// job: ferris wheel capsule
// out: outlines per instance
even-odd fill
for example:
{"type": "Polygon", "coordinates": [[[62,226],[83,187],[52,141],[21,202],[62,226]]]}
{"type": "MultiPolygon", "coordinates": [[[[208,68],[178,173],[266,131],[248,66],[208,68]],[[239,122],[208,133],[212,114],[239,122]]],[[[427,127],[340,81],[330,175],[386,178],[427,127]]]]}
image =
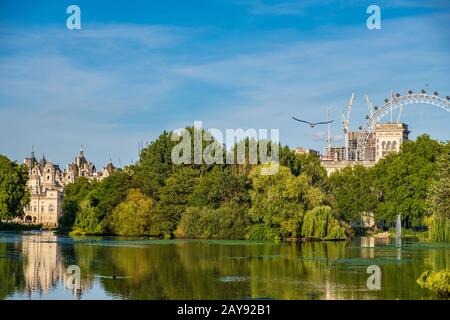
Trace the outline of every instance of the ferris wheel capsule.
{"type": "Polygon", "coordinates": [[[450,96],[446,96],[446,99],[449,100],[450,100],[450,96]]]}
{"type": "Polygon", "coordinates": [[[436,91],[435,90],[433,94],[436,96],[438,96],[438,92],[436,91]]]}
{"type": "Polygon", "coordinates": [[[414,91],[410,90],[409,89],[408,94],[412,95],[410,94],[413,94],[413,92],[414,91]]]}
{"type": "Polygon", "coordinates": [[[400,93],[397,93],[396,96],[397,98],[400,97],[400,93]]]}
{"type": "Polygon", "coordinates": [[[422,94],[425,94],[426,92],[423,88],[421,91],[422,94]]]}

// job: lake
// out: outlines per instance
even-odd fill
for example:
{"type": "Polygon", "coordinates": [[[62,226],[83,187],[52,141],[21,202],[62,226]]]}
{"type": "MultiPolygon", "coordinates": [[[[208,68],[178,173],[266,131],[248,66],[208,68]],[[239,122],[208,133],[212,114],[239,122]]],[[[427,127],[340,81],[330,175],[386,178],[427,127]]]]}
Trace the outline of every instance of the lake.
{"type": "Polygon", "coordinates": [[[296,242],[278,243],[250,241],[154,240],[142,238],[98,237],[74,237],[55,235],[50,231],[15,232],[0,232],[0,299],[7,299],[436,299],[435,294],[417,285],[416,280],[425,269],[438,270],[450,267],[450,244],[438,244],[419,242],[413,239],[402,239],[401,245],[393,239],[379,239],[364,237],[338,242],[296,242]],[[368,289],[369,266],[379,266],[380,276],[379,287],[368,289]],[[72,272],[69,266],[79,266],[79,290],[69,289],[72,272]]]}

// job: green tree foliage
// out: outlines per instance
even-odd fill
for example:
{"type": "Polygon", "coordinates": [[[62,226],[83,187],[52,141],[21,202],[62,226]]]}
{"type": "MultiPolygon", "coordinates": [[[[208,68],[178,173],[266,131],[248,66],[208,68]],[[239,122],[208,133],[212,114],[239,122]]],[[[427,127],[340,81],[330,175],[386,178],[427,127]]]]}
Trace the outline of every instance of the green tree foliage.
{"type": "Polygon", "coordinates": [[[280,165],[287,167],[290,169],[292,174],[296,176],[300,175],[302,168],[302,164],[300,160],[300,155],[297,154],[288,146],[281,147],[280,145],[280,160],[279,158],[280,165]]]}
{"type": "Polygon", "coordinates": [[[422,273],[418,279],[417,278],[417,283],[422,287],[433,291],[443,296],[450,296],[450,269],[444,269],[436,272],[428,270],[422,273]]]}
{"type": "Polygon", "coordinates": [[[429,232],[429,237],[431,241],[438,242],[450,242],[450,219],[439,215],[433,215],[432,218],[430,227],[429,232]]]}
{"type": "Polygon", "coordinates": [[[79,203],[79,210],[76,217],[73,229],[72,234],[89,234],[93,235],[98,234],[103,234],[107,233],[107,225],[106,220],[101,219],[104,215],[103,213],[96,209],[93,203],[92,193],[90,193],[79,203]]]}
{"type": "Polygon", "coordinates": [[[283,146],[285,147],[280,147],[280,165],[290,168],[292,174],[297,176],[303,173],[310,177],[311,181],[314,186],[321,186],[326,178],[326,170],[321,166],[319,157],[314,154],[296,154],[294,150],[292,150],[287,146],[283,146]]]}
{"type": "Polygon", "coordinates": [[[341,226],[338,220],[333,217],[330,207],[326,206],[320,206],[307,211],[304,216],[303,220],[302,231],[302,236],[306,238],[310,238],[328,240],[337,240],[346,239],[345,228],[341,226]]]}
{"type": "MultiPolygon", "coordinates": [[[[186,152],[190,152],[190,164],[174,164],[172,161],[172,152],[175,146],[176,146],[184,141],[183,133],[177,134],[165,131],[154,141],[147,147],[142,150],[138,163],[129,168],[133,173],[133,182],[134,186],[142,190],[145,194],[150,196],[154,199],[159,200],[159,189],[165,185],[165,181],[176,171],[180,168],[185,167],[197,168],[202,173],[206,172],[209,168],[205,163],[203,158],[202,164],[196,164],[194,160],[194,152],[195,136],[200,137],[201,148],[202,156],[204,150],[209,146],[217,145],[212,136],[208,131],[192,127],[186,127],[183,132],[187,132],[190,138],[190,149],[186,152]]],[[[220,157],[224,159],[224,150],[220,145],[219,152],[221,153],[220,157]]]]}
{"type": "Polygon", "coordinates": [[[370,169],[359,165],[354,167],[349,166],[333,173],[328,179],[327,184],[330,192],[334,198],[336,206],[336,210],[339,218],[347,222],[359,222],[361,218],[361,212],[374,212],[378,202],[378,198],[373,185],[373,171],[370,169]]]}
{"type": "Polygon", "coordinates": [[[249,232],[250,238],[259,238],[263,235],[270,235],[271,239],[300,236],[300,229],[303,215],[305,211],[321,204],[324,198],[324,195],[321,190],[311,185],[310,178],[303,174],[297,177],[292,174],[289,168],[280,166],[278,172],[274,175],[261,175],[261,169],[266,165],[262,165],[255,168],[250,175],[253,188],[250,193],[251,194],[252,206],[250,212],[252,219],[255,224],[249,232]]]}
{"type": "Polygon", "coordinates": [[[131,186],[131,177],[125,172],[121,171],[117,171],[96,185],[95,188],[88,193],[79,204],[80,209],[76,217],[74,225],[75,232],[80,233],[93,234],[110,233],[110,220],[113,209],[127,197],[128,190],[131,186]]]}
{"type": "Polygon", "coordinates": [[[28,176],[28,168],[24,165],[19,165],[15,162],[9,160],[6,156],[0,155],[0,220],[9,220],[23,216],[23,209],[29,202],[30,196],[27,184],[28,176]]]}
{"type": "Polygon", "coordinates": [[[439,158],[437,163],[438,169],[438,179],[432,186],[429,192],[427,202],[429,211],[432,215],[432,220],[430,228],[430,240],[437,242],[450,242],[450,155],[447,151],[439,158]]]}
{"type": "Polygon", "coordinates": [[[188,167],[182,167],[175,171],[173,175],[166,179],[165,184],[159,191],[159,201],[156,206],[155,213],[157,221],[157,226],[161,233],[172,234],[176,228],[182,214],[189,204],[190,197],[199,179],[200,174],[199,170],[188,167]]]}
{"type": "Polygon", "coordinates": [[[153,211],[154,207],[154,203],[152,199],[142,194],[140,190],[136,189],[129,189],[126,200],[115,207],[112,213],[112,223],[111,221],[112,231],[116,234],[130,236],[154,235],[155,231],[152,228],[154,224],[154,216],[153,211]]]}
{"type": "Polygon", "coordinates": [[[58,232],[68,232],[72,231],[76,218],[77,213],[80,209],[80,203],[87,195],[90,191],[94,189],[97,183],[89,180],[87,177],[82,176],[77,178],[74,182],[67,185],[64,189],[64,197],[62,205],[62,215],[59,222],[58,232]]]}
{"type": "Polygon", "coordinates": [[[171,154],[173,147],[178,143],[171,140],[172,133],[164,131],[158,138],[158,139],[150,143],[148,147],[144,148],[141,152],[139,162],[130,169],[134,171],[133,180],[135,186],[140,188],[145,194],[155,197],[157,192],[162,185],[163,187],[165,179],[171,175],[173,171],[173,166],[171,158],[171,154]]]}
{"type": "Polygon", "coordinates": [[[242,175],[236,175],[232,173],[230,168],[223,168],[218,166],[215,167],[209,172],[201,177],[196,185],[190,198],[190,205],[192,206],[218,208],[223,204],[227,202],[231,202],[240,204],[249,203],[250,199],[248,190],[249,188],[249,182],[246,176],[242,175]]]}
{"type": "Polygon", "coordinates": [[[436,178],[436,164],[437,158],[443,153],[444,145],[432,139],[427,135],[418,136],[416,141],[409,141],[402,144],[401,151],[396,154],[390,154],[385,158],[379,161],[374,169],[374,179],[376,191],[379,197],[379,202],[376,212],[376,216],[377,220],[383,220],[389,223],[393,223],[400,212],[404,224],[408,227],[422,227],[424,223],[422,219],[426,211],[426,200],[428,192],[433,182],[436,178]]]}
{"type": "Polygon", "coordinates": [[[245,239],[250,222],[250,218],[248,214],[248,207],[244,205],[240,205],[236,203],[228,203],[216,209],[213,209],[209,207],[188,207],[182,215],[178,230],[177,231],[177,235],[181,237],[191,238],[212,239],[245,239]]]}

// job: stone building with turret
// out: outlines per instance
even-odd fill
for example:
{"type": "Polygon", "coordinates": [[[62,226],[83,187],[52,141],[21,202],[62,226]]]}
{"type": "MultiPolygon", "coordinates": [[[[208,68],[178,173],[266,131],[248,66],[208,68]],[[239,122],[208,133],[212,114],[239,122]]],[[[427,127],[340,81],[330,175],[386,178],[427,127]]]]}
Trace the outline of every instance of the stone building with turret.
{"type": "Polygon", "coordinates": [[[68,164],[66,169],[63,171],[56,165],[46,159],[44,155],[38,162],[33,151],[30,157],[23,159],[29,170],[28,186],[30,190],[30,203],[24,209],[25,214],[23,220],[24,223],[33,223],[56,227],[62,214],[62,203],[64,195],[64,187],[68,184],[74,182],[78,177],[83,176],[89,179],[101,180],[113,173],[116,169],[110,160],[108,164],[104,167],[102,171],[97,172],[94,164],[85,158],[83,149],[81,147],[79,155],[75,157],[75,161],[68,164]]]}
{"type": "Polygon", "coordinates": [[[30,190],[30,203],[24,209],[25,214],[23,220],[26,223],[37,223],[52,226],[57,226],[61,213],[61,208],[63,196],[63,185],[64,187],[63,175],[59,167],[51,162],[47,161],[44,155],[38,163],[33,151],[30,157],[25,159],[24,162],[29,168],[29,173],[28,186],[30,190]]]}

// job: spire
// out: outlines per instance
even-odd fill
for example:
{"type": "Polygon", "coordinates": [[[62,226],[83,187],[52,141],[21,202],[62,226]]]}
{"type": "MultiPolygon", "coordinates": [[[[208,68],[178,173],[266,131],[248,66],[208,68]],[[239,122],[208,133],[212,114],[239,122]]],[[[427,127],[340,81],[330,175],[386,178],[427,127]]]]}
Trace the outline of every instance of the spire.
{"type": "Polygon", "coordinates": [[[34,145],[32,145],[32,149],[31,154],[29,158],[25,159],[26,163],[28,163],[29,168],[32,169],[33,167],[37,162],[36,157],[35,159],[35,154],[34,145]]]}
{"type": "Polygon", "coordinates": [[[80,157],[84,157],[83,145],[81,143],[80,152],[80,157]]]}
{"type": "Polygon", "coordinates": [[[30,156],[31,160],[31,165],[35,165],[33,164],[38,162],[37,161],[35,157],[35,149],[33,144],[32,147],[31,158],[30,156]]]}
{"type": "Polygon", "coordinates": [[[41,160],[39,162],[40,165],[44,166],[47,162],[43,153],[41,160]]]}

